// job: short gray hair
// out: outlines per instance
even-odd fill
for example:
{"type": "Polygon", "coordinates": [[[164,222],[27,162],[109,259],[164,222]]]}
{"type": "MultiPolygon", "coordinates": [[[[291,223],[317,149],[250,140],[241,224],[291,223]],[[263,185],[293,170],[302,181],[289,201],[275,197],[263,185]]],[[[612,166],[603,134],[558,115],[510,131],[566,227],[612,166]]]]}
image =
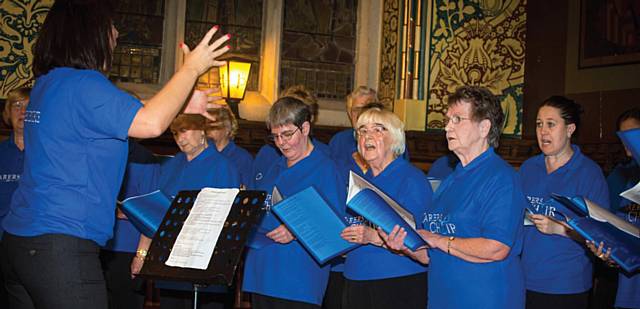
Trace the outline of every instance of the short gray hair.
{"type": "Polygon", "coordinates": [[[292,124],[300,128],[304,122],[309,122],[311,125],[311,120],[312,112],[310,107],[297,98],[291,97],[280,97],[271,107],[265,123],[269,129],[283,125],[292,124]]]}
{"type": "Polygon", "coordinates": [[[356,124],[356,128],[360,128],[362,126],[373,123],[380,124],[384,126],[390,134],[392,141],[390,146],[394,155],[394,159],[398,157],[404,153],[406,147],[405,140],[404,123],[393,112],[375,107],[374,108],[370,108],[365,111],[359,116],[356,124]]]}
{"type": "Polygon", "coordinates": [[[366,96],[370,97],[370,98],[367,103],[373,102],[377,102],[378,98],[376,90],[373,89],[366,86],[359,86],[350,93],[347,97],[346,104],[347,102],[347,109],[351,109],[351,108],[353,104],[353,100],[358,97],[366,96]]]}

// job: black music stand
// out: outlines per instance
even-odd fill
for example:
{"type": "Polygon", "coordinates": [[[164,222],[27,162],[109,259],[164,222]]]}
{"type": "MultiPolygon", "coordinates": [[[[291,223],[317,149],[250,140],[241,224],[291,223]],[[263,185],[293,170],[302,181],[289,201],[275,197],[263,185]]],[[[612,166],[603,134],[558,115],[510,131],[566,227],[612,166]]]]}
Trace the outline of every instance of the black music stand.
{"type": "Polygon", "coordinates": [[[194,285],[194,309],[197,308],[198,291],[208,285],[231,285],[245,245],[253,227],[259,223],[264,213],[263,205],[267,192],[259,191],[242,190],[237,194],[218,240],[207,269],[203,270],[168,266],[165,263],[188,216],[197,196],[200,191],[180,191],[173,201],[162,222],[154,236],[140,274],[143,277],[156,280],[164,280],[188,282],[194,285]]]}

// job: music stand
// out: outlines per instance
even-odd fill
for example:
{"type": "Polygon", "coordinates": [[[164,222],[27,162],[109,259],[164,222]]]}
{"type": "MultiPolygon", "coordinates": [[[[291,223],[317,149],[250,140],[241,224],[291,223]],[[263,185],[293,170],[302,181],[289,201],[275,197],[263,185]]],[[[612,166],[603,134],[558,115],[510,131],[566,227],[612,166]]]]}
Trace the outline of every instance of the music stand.
{"type": "Polygon", "coordinates": [[[247,239],[254,226],[258,224],[264,213],[263,204],[266,197],[266,192],[262,191],[242,190],[237,194],[217,242],[210,261],[206,270],[167,266],[165,263],[168,257],[197,197],[199,190],[193,191],[180,191],[173,201],[154,236],[140,274],[143,277],[156,280],[164,280],[188,282],[194,285],[194,308],[197,308],[198,290],[207,285],[231,285],[247,239]]]}

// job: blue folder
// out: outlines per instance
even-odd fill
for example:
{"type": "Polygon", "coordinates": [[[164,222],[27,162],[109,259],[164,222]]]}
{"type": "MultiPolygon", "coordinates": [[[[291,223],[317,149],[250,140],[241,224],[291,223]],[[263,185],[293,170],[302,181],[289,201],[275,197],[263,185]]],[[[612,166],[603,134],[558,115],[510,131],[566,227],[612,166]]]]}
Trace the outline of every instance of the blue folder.
{"type": "Polygon", "coordinates": [[[361,245],[348,242],[339,235],[348,226],[341,217],[326,202],[312,186],[295,194],[272,206],[272,210],[282,221],[319,264],[324,264],[335,257],[343,254],[361,245]]]}
{"type": "Polygon", "coordinates": [[[587,199],[580,197],[569,197],[553,194],[553,198],[582,216],[577,216],[573,218],[567,218],[567,222],[572,228],[586,239],[592,241],[596,244],[604,242],[605,247],[611,248],[611,257],[621,268],[630,273],[640,268],[640,229],[587,199]]]}
{"type": "Polygon", "coordinates": [[[387,233],[390,233],[394,226],[398,225],[403,228],[407,233],[404,243],[404,245],[414,251],[421,247],[428,245],[419,234],[415,231],[415,227],[411,226],[395,211],[390,207],[386,201],[373,190],[365,188],[363,189],[348,201],[347,206],[359,214],[372,223],[378,226],[387,233]]]}
{"type": "Polygon", "coordinates": [[[640,163],[640,128],[636,128],[638,129],[634,129],[623,131],[616,132],[617,133],[626,147],[630,150],[634,158],[639,165],[640,163]]]}
{"type": "Polygon", "coordinates": [[[148,237],[152,238],[162,221],[167,211],[171,205],[171,200],[167,197],[159,190],[147,194],[128,198],[121,202],[120,208],[127,217],[130,222],[143,234],[148,237]]]}

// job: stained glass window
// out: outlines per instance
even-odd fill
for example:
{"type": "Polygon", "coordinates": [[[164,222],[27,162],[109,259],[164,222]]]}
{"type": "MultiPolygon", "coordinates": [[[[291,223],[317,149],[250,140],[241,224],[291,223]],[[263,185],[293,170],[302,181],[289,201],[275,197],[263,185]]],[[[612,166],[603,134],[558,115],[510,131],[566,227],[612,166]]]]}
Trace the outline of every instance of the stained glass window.
{"type": "Polygon", "coordinates": [[[232,34],[231,42],[229,43],[233,48],[228,55],[243,58],[253,63],[247,89],[254,91],[258,90],[258,75],[260,62],[262,19],[262,10],[263,0],[188,0],[186,11],[185,42],[192,48],[197,45],[205,33],[214,25],[218,25],[222,28],[218,35],[228,33],[232,34]]]}
{"type": "Polygon", "coordinates": [[[352,90],[354,77],[356,37],[357,0],[285,0],[284,11],[284,24],[282,40],[280,86],[281,90],[292,85],[301,84],[314,91],[319,98],[343,100],[352,90]]]}
{"type": "Polygon", "coordinates": [[[139,83],[158,83],[161,61],[161,55],[164,21],[164,0],[120,0],[116,9],[116,17],[114,23],[119,33],[118,44],[114,52],[113,65],[110,74],[110,78],[115,81],[139,83]]]}

